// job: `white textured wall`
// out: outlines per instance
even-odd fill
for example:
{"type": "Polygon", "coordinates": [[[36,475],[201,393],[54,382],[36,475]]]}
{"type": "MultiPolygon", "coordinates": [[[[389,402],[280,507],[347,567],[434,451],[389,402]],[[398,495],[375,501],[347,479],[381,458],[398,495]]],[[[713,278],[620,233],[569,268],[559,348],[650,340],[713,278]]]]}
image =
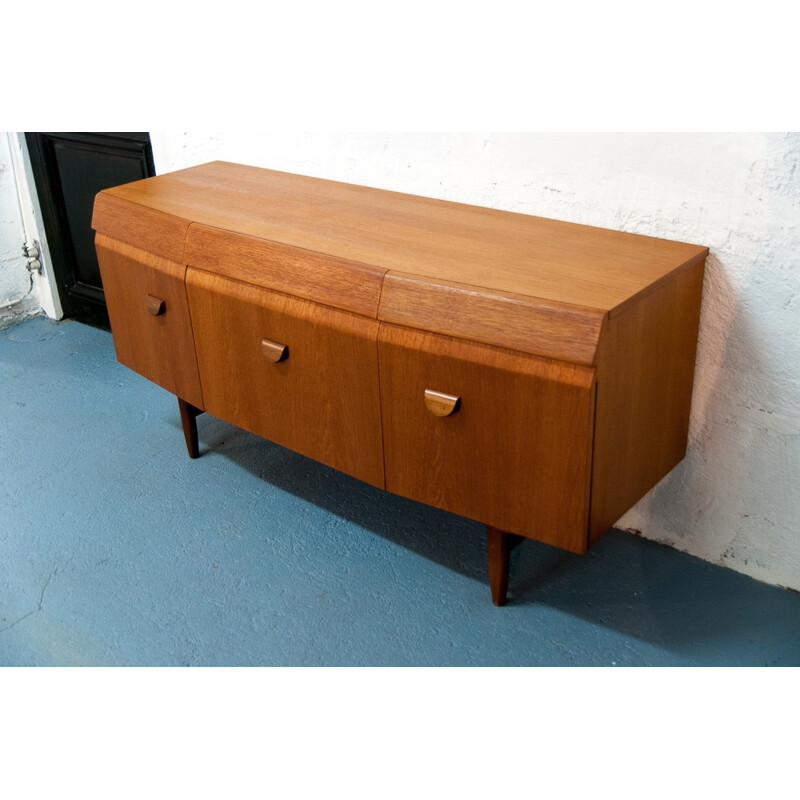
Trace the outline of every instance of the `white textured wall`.
{"type": "Polygon", "coordinates": [[[641,531],[643,535],[770,582],[800,590],[800,172],[800,134],[158,134],[152,134],[157,172],[162,173],[216,158],[707,245],[712,249],[707,267],[688,455],[686,459],[618,523],[641,531]]]}
{"type": "Polygon", "coordinates": [[[25,237],[12,160],[8,137],[5,133],[0,133],[0,327],[39,311],[40,305],[37,292],[30,274],[27,269],[27,263],[22,247],[25,242],[25,237]]]}
{"type": "Polygon", "coordinates": [[[62,311],[53,275],[48,245],[41,220],[42,215],[23,133],[0,133],[0,327],[7,326],[42,312],[52,318],[62,318],[62,311]],[[41,271],[29,272],[22,246],[25,242],[38,244],[41,271]]]}

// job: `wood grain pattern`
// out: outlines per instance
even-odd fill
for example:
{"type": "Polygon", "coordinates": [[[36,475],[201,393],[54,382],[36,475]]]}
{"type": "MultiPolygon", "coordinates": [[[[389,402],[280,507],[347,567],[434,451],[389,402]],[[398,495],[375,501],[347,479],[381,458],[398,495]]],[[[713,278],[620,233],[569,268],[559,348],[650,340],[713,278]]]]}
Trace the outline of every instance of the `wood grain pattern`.
{"type": "Polygon", "coordinates": [[[121,363],[199,408],[204,407],[184,281],[185,269],[183,265],[120,242],[98,233],[95,242],[117,358],[121,363]],[[155,317],[148,311],[147,298],[150,294],[162,299],[165,305],[165,312],[155,317]]]}
{"type": "Polygon", "coordinates": [[[376,338],[379,323],[366,318],[191,268],[187,272],[187,287],[207,412],[380,488],[384,483],[376,338]],[[267,362],[261,349],[264,337],[287,345],[289,357],[277,363],[267,362]]]}
{"type": "Polygon", "coordinates": [[[378,339],[387,490],[485,523],[493,527],[534,538],[576,552],[583,552],[587,544],[589,487],[594,399],[594,369],[538,358],[382,323],[378,339]],[[424,405],[424,390],[431,387],[462,399],[457,413],[446,417],[433,416],[424,405]]]}
{"type": "Polygon", "coordinates": [[[595,541],[684,457],[687,441],[704,265],[699,263],[658,288],[620,314],[609,319],[601,337],[597,369],[597,409],[591,509],[591,541],[595,541]]]}
{"type": "Polygon", "coordinates": [[[415,276],[389,272],[384,279],[378,317],[384,321],[542,356],[588,365],[593,365],[605,312],[542,301],[536,299],[415,276]]]}
{"type": "Polygon", "coordinates": [[[107,190],[96,195],[93,211],[92,227],[96,232],[175,262],[183,264],[184,246],[189,220],[178,215],[169,214],[147,206],[125,200],[111,193],[114,190],[107,190]]]}
{"type": "Polygon", "coordinates": [[[111,189],[114,196],[207,226],[388,270],[610,312],[678,268],[704,258],[708,249],[697,246],[530,216],[220,162],[215,162],[111,189]]]}
{"type": "Polygon", "coordinates": [[[336,258],[247,236],[235,235],[226,231],[193,224],[187,234],[186,261],[189,266],[196,267],[222,275],[371,317],[376,317],[384,270],[336,258]]]}

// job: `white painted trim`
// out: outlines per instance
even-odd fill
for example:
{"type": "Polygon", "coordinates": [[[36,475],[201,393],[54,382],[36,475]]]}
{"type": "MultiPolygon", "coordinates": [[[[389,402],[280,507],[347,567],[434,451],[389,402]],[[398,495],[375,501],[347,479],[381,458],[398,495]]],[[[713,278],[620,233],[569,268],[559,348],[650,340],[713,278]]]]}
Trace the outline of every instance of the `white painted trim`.
{"type": "Polygon", "coordinates": [[[38,241],[40,254],[39,259],[42,265],[42,271],[33,273],[34,283],[44,314],[53,319],[62,319],[63,311],[56,287],[56,282],[52,270],[52,260],[42,220],[42,213],[34,182],[30,158],[24,133],[7,133],[9,147],[25,235],[28,242],[38,241]]]}

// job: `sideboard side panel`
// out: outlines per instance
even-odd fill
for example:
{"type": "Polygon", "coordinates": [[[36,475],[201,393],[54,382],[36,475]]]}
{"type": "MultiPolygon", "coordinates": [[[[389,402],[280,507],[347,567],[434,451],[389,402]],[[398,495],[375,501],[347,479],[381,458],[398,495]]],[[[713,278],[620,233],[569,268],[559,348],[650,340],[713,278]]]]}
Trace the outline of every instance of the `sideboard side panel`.
{"type": "Polygon", "coordinates": [[[591,507],[590,542],[597,540],[632,506],[682,460],[686,452],[704,268],[704,259],[680,271],[673,277],[608,319],[602,333],[598,350],[597,385],[597,409],[591,507]]]}

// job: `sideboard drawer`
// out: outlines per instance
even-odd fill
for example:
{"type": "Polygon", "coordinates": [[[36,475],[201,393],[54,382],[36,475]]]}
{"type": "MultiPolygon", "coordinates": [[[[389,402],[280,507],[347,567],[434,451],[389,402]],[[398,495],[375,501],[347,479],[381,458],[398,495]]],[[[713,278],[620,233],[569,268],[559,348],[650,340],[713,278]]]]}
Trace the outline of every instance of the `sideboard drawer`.
{"type": "Polygon", "coordinates": [[[206,410],[211,414],[383,489],[384,481],[376,344],[378,323],[372,319],[188,267],[187,286],[206,410]]]}
{"type": "Polygon", "coordinates": [[[116,355],[121,363],[199,408],[204,407],[184,281],[186,266],[97,233],[95,243],[110,323],[113,330],[116,355]]]}
{"type": "Polygon", "coordinates": [[[379,335],[379,356],[387,490],[485,523],[506,531],[524,535],[581,553],[587,548],[589,499],[595,390],[594,369],[536,357],[383,323],[379,335]]]}

